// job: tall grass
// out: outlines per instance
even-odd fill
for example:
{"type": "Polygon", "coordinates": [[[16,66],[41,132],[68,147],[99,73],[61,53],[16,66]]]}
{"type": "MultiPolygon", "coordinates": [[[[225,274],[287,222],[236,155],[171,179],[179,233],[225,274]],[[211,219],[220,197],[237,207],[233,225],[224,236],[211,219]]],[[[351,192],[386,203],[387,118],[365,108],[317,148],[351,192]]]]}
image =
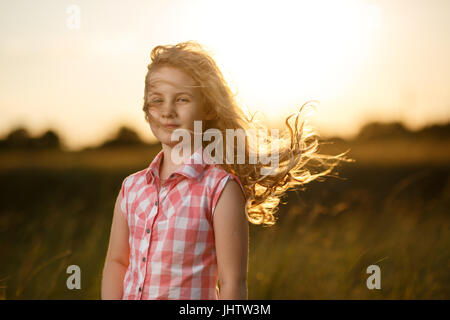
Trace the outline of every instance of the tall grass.
{"type": "MultiPolygon", "coordinates": [[[[272,227],[251,226],[248,285],[250,299],[450,299],[449,249],[450,167],[343,167],[340,175],[346,179],[330,178],[323,182],[313,182],[303,191],[289,193],[280,207],[278,223],[272,227]],[[366,286],[366,267],[375,263],[381,267],[381,290],[369,290],[366,286]]],[[[0,233],[0,299],[99,299],[102,270],[108,244],[114,201],[124,177],[142,167],[126,169],[11,169],[0,173],[1,190],[0,233]],[[81,268],[81,290],[70,290],[66,288],[67,267],[74,264],[81,268]]]]}

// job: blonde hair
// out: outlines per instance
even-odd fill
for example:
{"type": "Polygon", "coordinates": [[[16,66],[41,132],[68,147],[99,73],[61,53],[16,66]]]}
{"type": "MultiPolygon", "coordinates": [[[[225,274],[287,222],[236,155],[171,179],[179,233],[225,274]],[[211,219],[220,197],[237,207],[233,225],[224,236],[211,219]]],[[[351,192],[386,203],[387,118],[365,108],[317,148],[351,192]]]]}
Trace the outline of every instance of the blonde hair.
{"type": "MultiPolygon", "coordinates": [[[[271,225],[275,224],[275,217],[281,198],[287,190],[304,185],[309,182],[329,174],[340,161],[354,161],[343,156],[350,150],[335,156],[318,154],[318,136],[311,127],[306,125],[304,120],[299,123],[300,112],[308,106],[314,106],[315,101],[308,101],[296,112],[287,117],[285,122],[288,129],[275,139],[270,135],[264,135],[264,140],[261,144],[260,132],[266,128],[255,120],[254,115],[248,117],[238,104],[223,75],[208,51],[195,41],[187,41],[172,45],[161,45],[154,47],[151,53],[151,62],[148,66],[148,72],[145,79],[144,104],[145,120],[150,123],[152,117],[148,111],[149,105],[147,98],[150,77],[153,71],[162,66],[169,66],[174,67],[188,74],[197,84],[200,89],[204,105],[215,114],[215,119],[206,121],[206,129],[213,128],[217,129],[225,136],[226,129],[256,129],[258,145],[254,151],[246,136],[245,147],[245,158],[249,158],[250,154],[265,155],[271,158],[271,143],[278,145],[279,165],[275,173],[264,175],[261,169],[269,167],[258,160],[255,164],[240,164],[235,161],[231,164],[225,163],[219,165],[228,172],[238,176],[244,188],[247,199],[245,210],[248,220],[254,224],[260,224],[271,225]],[[322,172],[312,173],[305,165],[312,160],[316,160],[326,168],[322,172]],[[294,127],[288,122],[295,115],[294,127]]],[[[237,157],[236,146],[233,142],[234,156],[237,157]]],[[[227,147],[228,140],[223,147],[227,147]]]]}

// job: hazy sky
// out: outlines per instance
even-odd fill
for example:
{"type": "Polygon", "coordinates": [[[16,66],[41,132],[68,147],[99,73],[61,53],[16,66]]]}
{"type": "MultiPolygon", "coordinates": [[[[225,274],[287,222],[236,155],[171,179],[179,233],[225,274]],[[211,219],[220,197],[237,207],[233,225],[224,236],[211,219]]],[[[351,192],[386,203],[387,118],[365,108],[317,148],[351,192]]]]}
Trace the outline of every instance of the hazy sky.
{"type": "Polygon", "coordinates": [[[70,146],[74,148],[97,143],[112,135],[121,123],[136,129],[145,141],[153,138],[142,111],[144,81],[151,49],[158,44],[173,44],[187,40],[197,40],[210,51],[243,105],[251,111],[260,110],[270,119],[283,119],[308,100],[319,100],[320,104],[310,119],[322,135],[332,134],[347,137],[355,135],[362,123],[371,120],[403,120],[411,129],[435,122],[443,123],[450,120],[450,0],[318,1],[187,1],[109,1],[17,0],[0,2],[0,136],[4,135],[17,126],[24,125],[33,134],[39,134],[50,127],[56,129],[70,146]],[[77,7],[80,11],[79,29],[75,17],[77,7]]]}

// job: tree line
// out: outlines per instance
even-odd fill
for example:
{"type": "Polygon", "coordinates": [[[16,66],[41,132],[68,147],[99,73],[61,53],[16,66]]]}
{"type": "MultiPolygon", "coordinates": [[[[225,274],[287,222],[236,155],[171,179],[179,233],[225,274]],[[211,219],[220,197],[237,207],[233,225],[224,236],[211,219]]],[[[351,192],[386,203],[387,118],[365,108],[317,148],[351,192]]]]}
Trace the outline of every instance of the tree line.
{"type": "MultiPolygon", "coordinates": [[[[23,127],[19,127],[12,130],[1,139],[0,140],[0,150],[60,150],[65,147],[58,133],[54,130],[50,129],[45,131],[43,134],[36,136],[32,136],[27,129],[23,127]]],[[[121,126],[114,137],[103,142],[99,146],[88,147],[85,149],[110,148],[128,146],[148,146],[149,144],[143,141],[135,131],[125,126],[121,126]]]]}
{"type": "MultiPolygon", "coordinates": [[[[409,129],[401,122],[381,122],[373,121],[362,126],[353,141],[367,141],[397,138],[412,139],[420,138],[441,139],[450,138],[450,122],[443,124],[434,124],[426,126],[418,130],[413,131],[409,129]]],[[[58,134],[55,130],[50,129],[38,136],[31,136],[28,130],[22,126],[13,130],[0,140],[0,150],[23,150],[62,149],[64,146],[58,134]]],[[[151,146],[140,138],[136,131],[126,126],[121,126],[113,138],[108,139],[97,146],[88,147],[85,149],[111,148],[129,146],[151,146]]],[[[343,140],[342,138],[336,137],[337,140],[343,140]]]]}

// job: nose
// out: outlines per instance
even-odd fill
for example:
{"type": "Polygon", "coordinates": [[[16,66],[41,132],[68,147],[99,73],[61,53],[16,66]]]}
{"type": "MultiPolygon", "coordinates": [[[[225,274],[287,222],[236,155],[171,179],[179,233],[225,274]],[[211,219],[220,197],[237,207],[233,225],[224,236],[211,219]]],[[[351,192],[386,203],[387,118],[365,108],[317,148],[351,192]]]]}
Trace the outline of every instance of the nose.
{"type": "Polygon", "coordinates": [[[165,102],[162,109],[161,116],[164,118],[173,118],[177,115],[176,114],[175,104],[169,101],[165,102]]]}

